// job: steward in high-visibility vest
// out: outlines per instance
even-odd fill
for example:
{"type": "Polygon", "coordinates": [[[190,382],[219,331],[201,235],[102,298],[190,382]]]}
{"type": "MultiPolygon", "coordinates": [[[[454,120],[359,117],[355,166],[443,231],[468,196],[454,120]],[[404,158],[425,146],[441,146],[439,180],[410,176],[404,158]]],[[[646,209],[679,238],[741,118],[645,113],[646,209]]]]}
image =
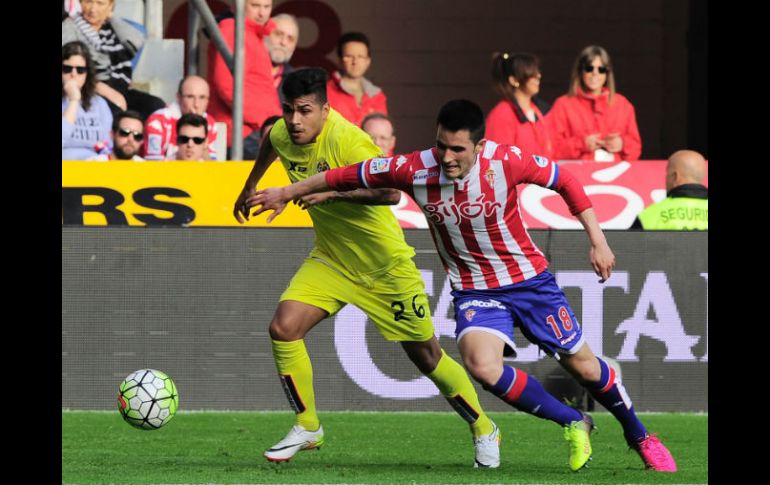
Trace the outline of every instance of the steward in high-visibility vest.
{"type": "Polygon", "coordinates": [[[659,230],[708,230],[708,190],[704,183],[707,171],[707,162],[701,154],[692,150],[679,150],[672,154],[668,160],[665,180],[667,195],[666,199],[653,204],[642,211],[633,223],[630,229],[659,230]]]}
{"type": "Polygon", "coordinates": [[[677,187],[668,192],[667,198],[644,209],[638,216],[642,229],[647,230],[708,230],[708,190],[705,186],[698,184],[685,184],[677,187]]]}

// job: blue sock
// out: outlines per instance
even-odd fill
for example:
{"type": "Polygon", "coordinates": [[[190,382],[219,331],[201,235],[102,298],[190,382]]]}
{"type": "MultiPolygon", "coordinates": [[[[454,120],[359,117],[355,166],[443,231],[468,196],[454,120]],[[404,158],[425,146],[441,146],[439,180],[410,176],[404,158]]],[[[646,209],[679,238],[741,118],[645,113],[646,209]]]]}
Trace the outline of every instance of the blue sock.
{"type": "Polygon", "coordinates": [[[550,420],[564,426],[574,421],[581,420],[582,416],[579,411],[559,401],[545,390],[537,380],[520,369],[515,369],[508,366],[503,366],[503,374],[496,384],[486,389],[517,409],[544,419],[550,420]]]}
{"type": "Polygon", "coordinates": [[[594,398],[598,402],[614,415],[623,428],[626,441],[630,444],[634,444],[646,436],[647,430],[636,415],[631,401],[615,372],[605,361],[597,357],[601,370],[600,382],[589,384],[586,387],[594,398]]]}

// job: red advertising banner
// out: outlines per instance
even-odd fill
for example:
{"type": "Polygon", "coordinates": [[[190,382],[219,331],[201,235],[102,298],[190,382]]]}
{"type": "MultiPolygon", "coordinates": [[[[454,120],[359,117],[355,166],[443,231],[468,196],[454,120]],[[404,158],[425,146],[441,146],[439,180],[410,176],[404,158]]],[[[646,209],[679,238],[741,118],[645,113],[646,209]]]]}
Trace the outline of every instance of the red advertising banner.
{"type": "MultiPolygon", "coordinates": [[[[638,214],[646,207],[665,198],[666,160],[643,160],[630,162],[559,161],[560,167],[569,170],[583,186],[592,203],[601,227],[605,229],[628,229],[638,214]]],[[[579,221],[570,214],[567,206],[558,193],[535,185],[519,185],[522,216],[527,228],[583,229],[579,221]]],[[[704,183],[708,186],[708,176],[704,183]]]]}
{"type": "MultiPolygon", "coordinates": [[[[560,167],[569,170],[580,182],[591,200],[601,227],[605,229],[628,229],[638,214],[646,207],[665,198],[666,160],[643,160],[630,162],[559,161],[560,167]]],[[[534,185],[521,184],[518,188],[521,214],[527,227],[539,229],[583,229],[578,220],[570,214],[566,204],[557,192],[534,185]]],[[[401,202],[394,210],[403,228],[428,226],[419,208],[409,197],[403,196],[401,202]]],[[[707,175],[705,185],[709,185],[707,175]]]]}

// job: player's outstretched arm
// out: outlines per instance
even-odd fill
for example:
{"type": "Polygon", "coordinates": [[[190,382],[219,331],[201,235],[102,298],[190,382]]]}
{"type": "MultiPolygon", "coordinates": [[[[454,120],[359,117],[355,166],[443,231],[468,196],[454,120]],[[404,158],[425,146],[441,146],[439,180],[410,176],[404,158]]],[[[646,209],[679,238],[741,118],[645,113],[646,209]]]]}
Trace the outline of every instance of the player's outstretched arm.
{"type": "MultiPolygon", "coordinates": [[[[400,190],[384,188],[372,189],[359,188],[354,190],[346,191],[335,191],[331,193],[329,200],[336,200],[343,201],[365,205],[396,205],[400,200],[400,190]]],[[[305,199],[310,196],[301,198],[305,199]]]]}
{"type": "Polygon", "coordinates": [[[237,221],[241,224],[249,219],[249,207],[245,205],[245,201],[254,194],[257,185],[269,166],[277,157],[277,155],[271,143],[269,134],[271,130],[268,130],[264,137],[256,160],[242,190],[235,203],[233,213],[237,221]]]}
{"type": "Polygon", "coordinates": [[[591,243],[590,257],[591,263],[597,275],[601,277],[600,283],[605,282],[610,276],[615,264],[615,257],[606,240],[606,238],[598,223],[595,213],[592,208],[589,208],[576,215],[576,216],[585,229],[591,243]]]}
{"type": "Polygon", "coordinates": [[[326,182],[325,173],[319,173],[299,182],[287,186],[266,188],[252,193],[243,200],[243,208],[247,214],[254,206],[260,206],[251,215],[256,216],[268,210],[275,211],[268,217],[267,222],[271,222],[278,215],[282,213],[287,203],[293,200],[299,199],[310,194],[329,191],[329,187],[326,182]]]}
{"type": "Polygon", "coordinates": [[[399,203],[401,196],[400,190],[392,189],[357,189],[348,191],[331,191],[311,194],[301,197],[295,201],[302,209],[306,210],[311,207],[333,201],[342,201],[364,205],[394,205],[399,203]]]}
{"type": "Polygon", "coordinates": [[[332,200],[342,200],[359,204],[376,205],[390,205],[398,203],[400,199],[400,194],[398,190],[386,188],[361,188],[361,183],[357,175],[364,162],[358,164],[337,168],[323,173],[317,174],[302,181],[280,188],[269,188],[258,191],[244,201],[244,210],[249,210],[253,207],[260,206],[252,215],[258,215],[267,210],[275,211],[268,217],[268,223],[283,211],[287,203],[291,201],[298,201],[301,207],[305,208],[332,200]],[[329,190],[331,189],[341,189],[341,191],[329,190]]]}

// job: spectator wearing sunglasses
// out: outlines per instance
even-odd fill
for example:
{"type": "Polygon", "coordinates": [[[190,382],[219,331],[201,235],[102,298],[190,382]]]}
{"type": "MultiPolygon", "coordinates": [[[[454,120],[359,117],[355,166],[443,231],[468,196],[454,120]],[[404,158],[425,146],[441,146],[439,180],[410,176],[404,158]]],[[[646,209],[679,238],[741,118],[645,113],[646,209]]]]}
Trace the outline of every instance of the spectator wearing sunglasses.
{"type": "Polygon", "coordinates": [[[634,108],[627,98],[617,92],[612,63],[606,50],[599,46],[592,45],[583,49],[576,60],[572,72],[568,93],[558,98],[547,117],[554,143],[554,159],[578,159],[602,161],[638,160],[641,154],[641,142],[634,108]]]}
{"type": "Polygon", "coordinates": [[[542,77],[538,57],[527,53],[518,53],[498,52],[493,55],[492,66],[493,87],[502,98],[487,115],[485,137],[500,143],[514,145],[528,152],[551,158],[553,154],[553,148],[548,126],[544,118],[551,106],[538,96],[542,77]]]}
{"type": "Polygon", "coordinates": [[[144,121],[141,115],[135,111],[130,110],[119,113],[116,117],[113,123],[112,130],[112,153],[99,155],[93,158],[95,160],[127,160],[140,161],[145,160],[138,155],[142,149],[144,136],[144,121]]]}
{"type": "Polygon", "coordinates": [[[73,41],[62,46],[62,160],[84,160],[94,157],[109,145],[109,133],[113,118],[111,111],[106,101],[95,93],[95,70],[86,45],[78,41],[73,41]]]}
{"type": "Polygon", "coordinates": [[[181,116],[176,125],[177,134],[176,141],[178,149],[175,160],[192,160],[199,161],[208,159],[208,148],[206,143],[208,132],[206,119],[200,115],[189,113],[181,116]]]}

